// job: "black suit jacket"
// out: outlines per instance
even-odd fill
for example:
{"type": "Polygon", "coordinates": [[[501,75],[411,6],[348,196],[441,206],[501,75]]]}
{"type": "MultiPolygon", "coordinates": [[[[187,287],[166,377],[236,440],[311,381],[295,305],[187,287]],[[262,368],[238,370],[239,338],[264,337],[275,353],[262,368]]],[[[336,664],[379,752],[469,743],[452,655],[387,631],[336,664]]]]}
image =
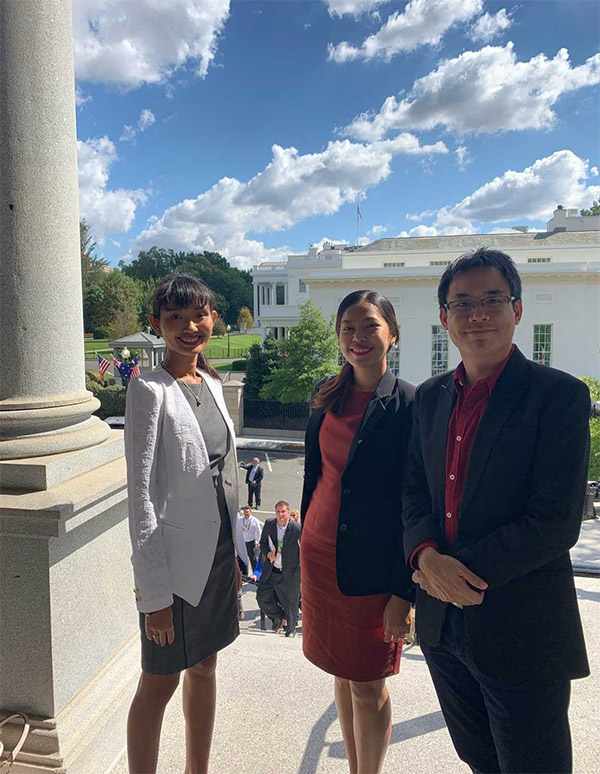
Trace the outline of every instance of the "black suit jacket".
{"type": "MultiPolygon", "coordinates": [[[[264,474],[263,468],[259,465],[257,469],[254,481],[258,483],[262,481],[264,474]]],[[[250,474],[252,470],[253,466],[252,464],[247,464],[243,466],[246,468],[246,478],[245,480],[247,484],[250,483],[249,478],[250,474]]]]}
{"type": "MultiPolygon", "coordinates": [[[[579,536],[588,462],[590,398],[585,384],[566,373],[528,361],[516,347],[496,384],[476,436],[469,463],[458,525],[458,542],[452,547],[446,544],[444,528],[447,429],[456,398],[452,372],[428,380],[418,388],[415,400],[413,429],[403,503],[405,559],[422,541],[434,539],[442,552],[453,555],[489,584],[482,605],[464,607],[467,635],[476,665],[487,675],[518,681],[544,682],[585,676],[589,673],[569,553],[579,536]]],[[[447,606],[418,588],[416,629],[423,643],[438,644],[447,606]]]]}
{"type": "MultiPolygon", "coordinates": [[[[298,579],[300,571],[299,544],[301,533],[301,525],[290,517],[283,541],[282,552],[282,571],[285,581],[298,579]]],[[[265,558],[259,582],[266,582],[271,574],[273,565],[267,557],[271,550],[269,543],[269,536],[274,546],[277,547],[277,521],[276,516],[265,520],[260,541],[260,549],[265,558]]]]}
{"type": "MultiPolygon", "coordinates": [[[[384,375],[368,405],[353,439],[341,481],[342,492],[338,521],[336,552],[337,581],[342,594],[349,596],[391,593],[408,600],[414,599],[414,587],[402,553],[401,489],[412,418],[412,405],[415,389],[412,385],[396,377],[388,370],[384,375]]],[[[321,455],[318,436],[326,413],[317,408],[311,415],[307,426],[305,444],[305,474],[301,510],[303,523],[314,491],[321,474],[321,455]]]]}

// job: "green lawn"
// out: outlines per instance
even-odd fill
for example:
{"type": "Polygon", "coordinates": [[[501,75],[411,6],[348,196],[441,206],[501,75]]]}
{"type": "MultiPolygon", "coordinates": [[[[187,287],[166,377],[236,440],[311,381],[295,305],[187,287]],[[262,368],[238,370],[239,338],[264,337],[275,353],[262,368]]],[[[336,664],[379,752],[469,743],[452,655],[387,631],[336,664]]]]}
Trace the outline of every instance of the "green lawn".
{"type": "Polygon", "coordinates": [[[90,355],[95,351],[105,350],[110,348],[110,344],[108,339],[84,339],[84,344],[86,357],[89,353],[90,355]]]}
{"type": "MultiPolygon", "coordinates": [[[[230,341],[229,356],[228,353],[227,336],[212,338],[205,349],[205,353],[209,359],[220,359],[229,357],[231,360],[243,358],[252,344],[261,340],[260,335],[241,334],[230,336],[230,341]]],[[[92,359],[94,351],[98,351],[109,350],[110,346],[108,339],[86,339],[84,342],[86,359],[92,359]]]]}

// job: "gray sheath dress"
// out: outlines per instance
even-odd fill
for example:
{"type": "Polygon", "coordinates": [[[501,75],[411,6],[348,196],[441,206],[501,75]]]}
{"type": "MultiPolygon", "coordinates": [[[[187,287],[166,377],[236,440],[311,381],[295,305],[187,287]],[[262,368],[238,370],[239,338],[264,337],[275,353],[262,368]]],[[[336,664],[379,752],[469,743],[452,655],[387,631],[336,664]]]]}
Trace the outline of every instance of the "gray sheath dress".
{"type": "MultiPolygon", "coordinates": [[[[222,474],[228,455],[234,453],[230,447],[228,431],[222,416],[205,382],[185,386],[178,380],[179,385],[191,406],[202,431],[209,458],[215,486],[221,521],[220,533],[213,563],[203,595],[198,605],[194,607],[176,595],[172,604],[175,638],[173,644],[162,647],[147,638],[145,632],[145,615],[140,613],[140,621],[142,645],[142,670],[152,674],[173,674],[193,666],[231,644],[239,634],[235,557],[230,518],[223,489],[222,474]],[[200,399],[199,407],[188,388],[200,399]]],[[[199,501],[198,508],[203,506],[199,501]]]]}

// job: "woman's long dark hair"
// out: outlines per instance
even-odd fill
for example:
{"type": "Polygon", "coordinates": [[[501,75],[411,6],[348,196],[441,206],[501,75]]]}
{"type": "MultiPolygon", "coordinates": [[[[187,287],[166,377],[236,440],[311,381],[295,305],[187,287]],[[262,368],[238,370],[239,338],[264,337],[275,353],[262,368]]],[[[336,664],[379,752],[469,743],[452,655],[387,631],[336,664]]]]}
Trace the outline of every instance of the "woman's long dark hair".
{"type": "MultiPolygon", "coordinates": [[[[347,400],[351,395],[354,384],[353,368],[346,360],[339,373],[333,378],[324,383],[313,398],[313,406],[337,415],[341,413],[347,400]]],[[[364,290],[357,290],[346,296],[341,302],[336,315],[335,331],[339,337],[343,316],[348,309],[356,304],[364,301],[375,306],[385,320],[397,344],[399,340],[399,328],[394,309],[389,299],[376,291],[364,290]]]]}
{"type": "MultiPolygon", "coordinates": [[[[160,320],[160,313],[163,306],[172,303],[181,308],[193,307],[208,307],[211,312],[216,308],[216,300],[212,292],[205,283],[198,278],[182,273],[174,273],[163,278],[158,284],[149,300],[149,310],[156,320],[160,320]]],[[[220,375],[210,364],[203,352],[198,355],[197,367],[219,380],[221,379],[220,375]]]]}

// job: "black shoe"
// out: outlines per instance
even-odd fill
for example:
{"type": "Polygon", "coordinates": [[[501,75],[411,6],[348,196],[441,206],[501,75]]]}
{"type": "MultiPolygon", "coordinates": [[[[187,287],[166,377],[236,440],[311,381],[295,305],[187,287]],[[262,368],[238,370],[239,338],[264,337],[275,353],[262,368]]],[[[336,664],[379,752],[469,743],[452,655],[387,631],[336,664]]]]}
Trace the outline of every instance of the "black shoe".
{"type": "Polygon", "coordinates": [[[275,618],[273,619],[272,620],[272,625],[273,631],[277,632],[281,629],[282,623],[282,619],[280,618],[275,618]]]}
{"type": "Polygon", "coordinates": [[[296,633],[295,628],[293,629],[289,629],[285,631],[285,637],[295,637],[296,635],[296,633]]]}

